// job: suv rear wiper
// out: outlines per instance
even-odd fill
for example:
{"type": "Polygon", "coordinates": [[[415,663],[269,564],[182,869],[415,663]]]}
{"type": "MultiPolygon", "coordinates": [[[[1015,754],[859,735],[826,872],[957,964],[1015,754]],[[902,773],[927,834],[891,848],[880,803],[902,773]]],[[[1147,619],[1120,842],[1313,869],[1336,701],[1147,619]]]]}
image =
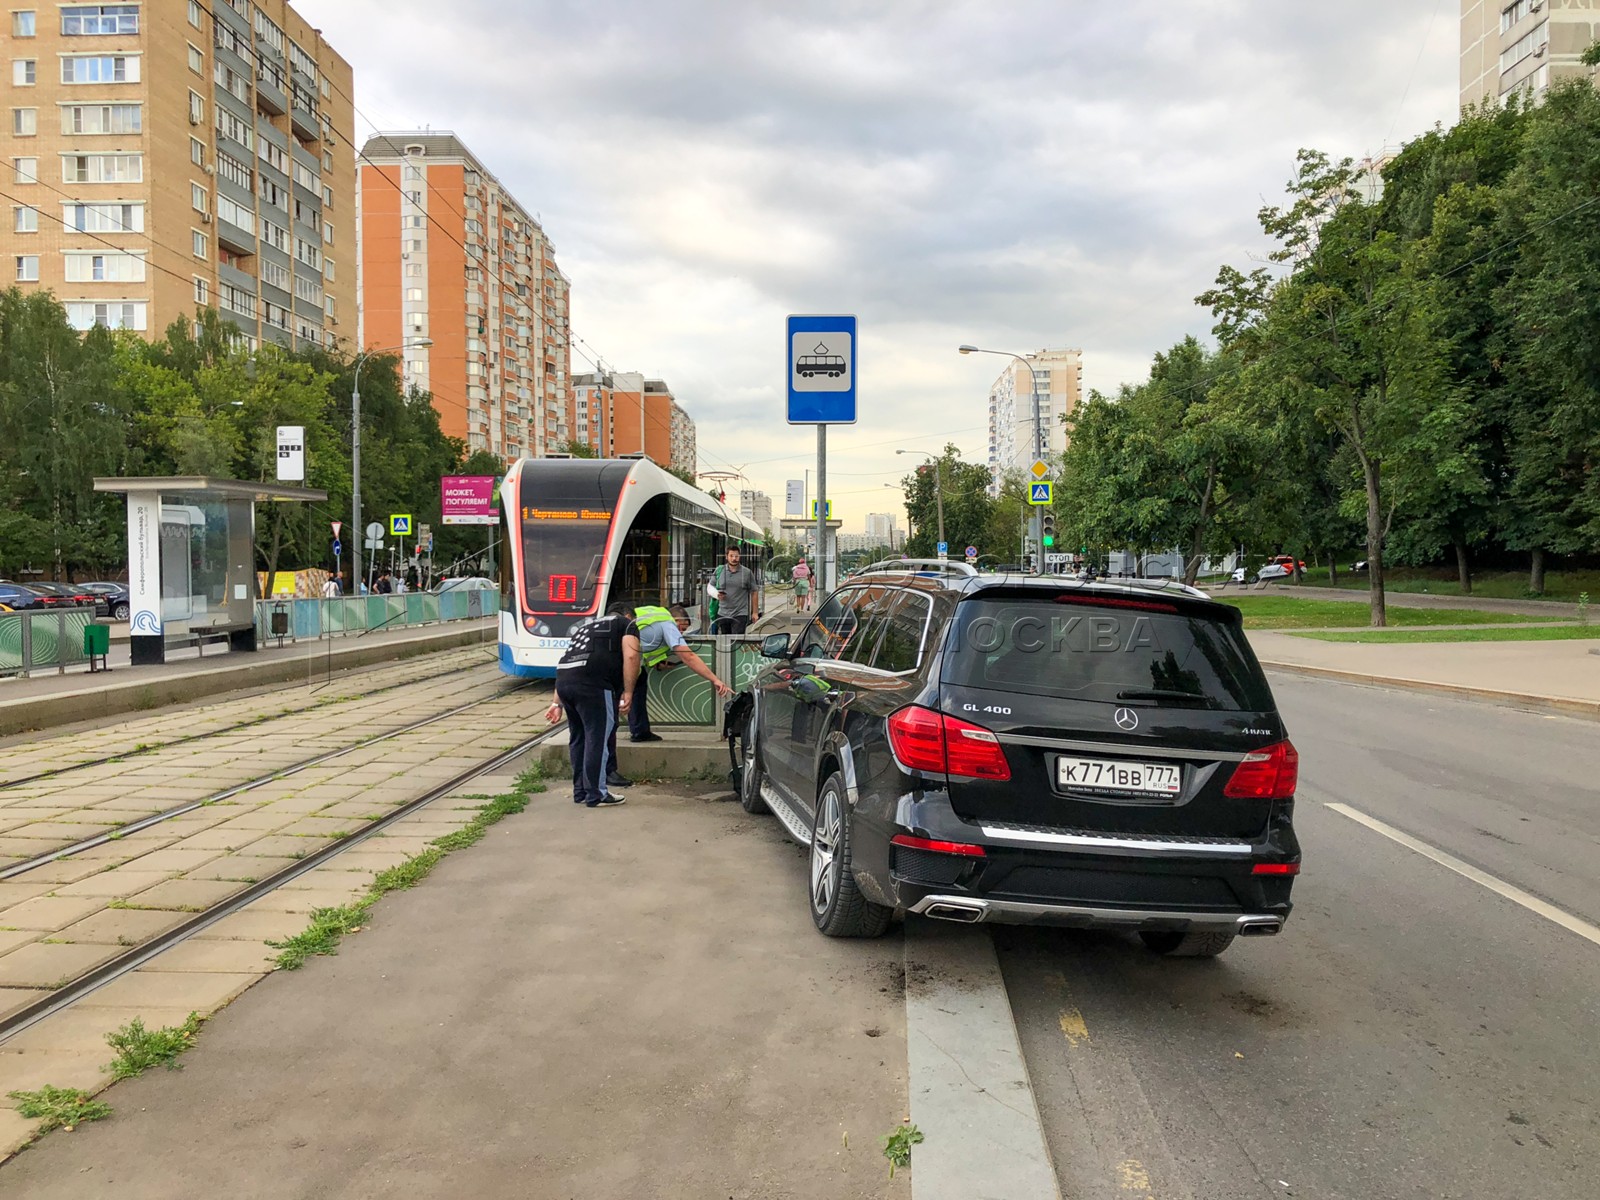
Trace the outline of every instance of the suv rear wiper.
{"type": "Polygon", "coordinates": [[[1120,701],[1136,701],[1141,700],[1157,702],[1179,702],[1195,704],[1208,708],[1213,706],[1210,698],[1203,695],[1176,690],[1158,689],[1138,689],[1119,692],[1116,698],[1120,701]]]}

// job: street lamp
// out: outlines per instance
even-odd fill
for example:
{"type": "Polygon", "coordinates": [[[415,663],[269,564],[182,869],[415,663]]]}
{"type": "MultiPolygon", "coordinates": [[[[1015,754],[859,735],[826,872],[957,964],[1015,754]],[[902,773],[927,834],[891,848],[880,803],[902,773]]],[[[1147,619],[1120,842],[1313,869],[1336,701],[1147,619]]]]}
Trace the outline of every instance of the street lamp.
{"type": "Polygon", "coordinates": [[[357,569],[352,573],[356,581],[365,580],[364,540],[365,536],[361,520],[360,479],[361,470],[360,447],[360,398],[359,383],[362,367],[367,359],[375,355],[403,351],[410,348],[428,348],[434,344],[430,338],[421,337],[407,340],[397,346],[370,349],[358,356],[355,365],[352,398],[352,537],[356,539],[352,560],[357,569]]]}
{"type": "MultiPolygon", "coordinates": [[[[1032,414],[1034,430],[1034,456],[1036,461],[1043,461],[1045,448],[1042,425],[1038,376],[1032,364],[1024,357],[1011,352],[986,349],[967,344],[958,347],[958,352],[963,355],[978,353],[995,355],[1010,358],[1022,364],[1029,371],[1032,391],[1032,414]]],[[[1041,575],[1044,571],[1044,548],[1039,538],[1036,516],[1033,531],[1035,540],[1039,545],[1038,569],[1041,575]]]]}
{"type": "MultiPolygon", "coordinates": [[[[935,471],[935,489],[938,523],[938,545],[946,545],[943,502],[942,473],[940,467],[940,459],[932,456],[927,456],[928,461],[932,463],[935,471]]],[[[895,454],[920,453],[926,452],[897,449],[895,454]]]]}

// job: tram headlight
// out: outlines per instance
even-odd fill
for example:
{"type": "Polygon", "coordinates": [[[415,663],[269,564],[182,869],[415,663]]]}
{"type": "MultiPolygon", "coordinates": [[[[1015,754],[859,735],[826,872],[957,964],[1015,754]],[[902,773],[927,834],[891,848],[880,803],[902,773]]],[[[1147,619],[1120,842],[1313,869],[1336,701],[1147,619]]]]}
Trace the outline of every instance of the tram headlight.
{"type": "Polygon", "coordinates": [[[538,633],[542,636],[548,636],[552,633],[550,627],[546,624],[541,623],[538,627],[538,633]]]}

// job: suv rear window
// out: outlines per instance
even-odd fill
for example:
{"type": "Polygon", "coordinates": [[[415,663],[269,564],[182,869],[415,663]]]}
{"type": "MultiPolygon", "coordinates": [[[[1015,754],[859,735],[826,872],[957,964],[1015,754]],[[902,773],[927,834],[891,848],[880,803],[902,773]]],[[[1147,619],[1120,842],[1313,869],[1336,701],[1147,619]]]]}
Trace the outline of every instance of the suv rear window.
{"type": "Polygon", "coordinates": [[[1050,599],[973,599],[959,604],[945,650],[942,679],[951,685],[1094,701],[1108,704],[1157,699],[1225,711],[1271,711],[1274,706],[1270,690],[1240,627],[1228,621],[1181,611],[1085,602],[1057,603],[1050,599]],[[1148,692],[1181,693],[1158,698],[1148,692]]]}

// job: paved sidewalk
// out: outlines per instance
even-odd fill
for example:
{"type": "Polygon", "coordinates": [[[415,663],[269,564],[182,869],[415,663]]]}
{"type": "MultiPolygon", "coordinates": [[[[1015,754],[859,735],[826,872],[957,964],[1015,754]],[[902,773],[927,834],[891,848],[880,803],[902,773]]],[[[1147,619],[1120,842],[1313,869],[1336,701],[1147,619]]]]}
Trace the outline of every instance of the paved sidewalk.
{"type": "Polygon", "coordinates": [[[1600,716],[1600,657],[1590,653],[1592,644],[1584,640],[1541,642],[1404,643],[1371,644],[1321,641],[1270,631],[1251,630],[1247,636],[1264,666],[1368,682],[1520,703],[1600,716]]]}
{"type": "Polygon", "coordinates": [[[50,1136],[0,1169],[0,1193],[40,1199],[113,1195],[125,1200],[202,1198],[537,1197],[619,1200],[909,1198],[914,1171],[889,1183],[880,1140],[909,1113],[902,938],[856,941],[820,938],[806,914],[806,859],[772,821],[753,818],[708,788],[634,788],[624,809],[577,810],[559,787],[494,827],[480,845],[449,856],[420,888],[387,896],[374,910],[371,927],[298,973],[274,973],[211,1019],[180,1072],[155,1071],[105,1092],[111,1119],[50,1136]]]}

